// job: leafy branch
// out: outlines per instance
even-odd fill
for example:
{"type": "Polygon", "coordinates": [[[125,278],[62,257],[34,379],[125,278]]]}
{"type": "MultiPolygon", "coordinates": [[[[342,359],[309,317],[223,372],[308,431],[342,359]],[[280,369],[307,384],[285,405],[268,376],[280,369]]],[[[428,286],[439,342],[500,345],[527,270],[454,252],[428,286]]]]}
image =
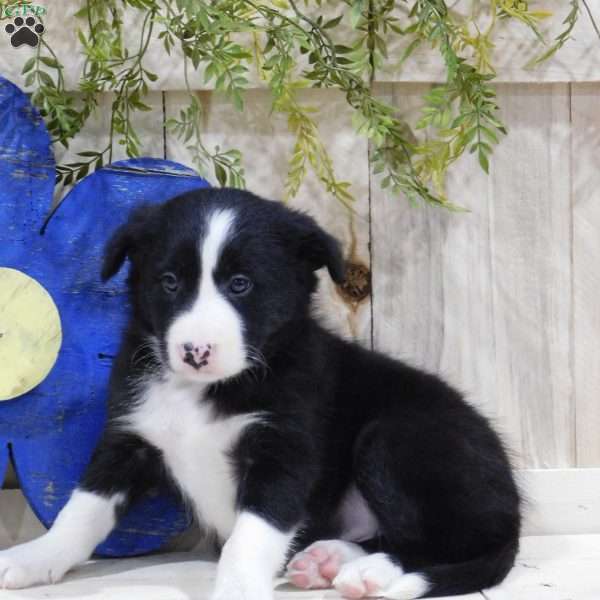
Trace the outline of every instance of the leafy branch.
{"type": "MultiPolygon", "coordinates": [[[[403,14],[394,0],[342,0],[338,14],[328,19],[320,12],[321,0],[306,0],[302,8],[296,0],[222,0],[212,3],[196,0],[86,0],[78,15],[82,24],[78,34],[86,59],[77,94],[66,89],[61,61],[46,43],[39,44],[37,54],[22,66],[26,85],[34,87],[33,101],[40,109],[55,143],[67,147],[98,108],[99,94],[112,93],[108,142],[102,147],[79,152],[80,160],[57,167],[57,181],[69,185],[113,160],[114,145],[121,145],[129,157],[139,156],[141,143],[134,124],[135,112],[151,110],[145,99],[158,76],[145,67],[144,60],[152,38],[160,39],[167,55],[177,48],[183,55],[189,104],[165,123],[168,129],[184,143],[199,171],[222,185],[245,186],[241,152],[236,149],[209,148],[202,140],[203,108],[198,95],[191,91],[189,70],[229,98],[236,110],[244,111],[244,95],[253,68],[271,91],[273,110],[284,115],[295,138],[285,188],[287,198],[296,195],[309,169],[313,171],[328,193],[349,208],[353,200],[349,182],[339,181],[314,117],[315,109],[299,102],[298,91],[306,87],[330,88],[341,91],[352,110],[355,130],[370,141],[372,170],[380,176],[381,185],[414,201],[420,200],[452,208],[443,190],[447,169],[467,151],[476,155],[482,169],[487,172],[492,151],[506,131],[499,117],[494,89],[493,40],[499,22],[509,19],[523,24],[540,43],[546,44],[541,26],[551,13],[532,9],[525,0],[489,0],[484,6],[487,22],[483,24],[476,14],[460,15],[453,12],[444,0],[403,0],[406,10],[403,14]],[[421,117],[413,130],[397,113],[396,108],[376,96],[371,85],[376,71],[394,60],[397,67],[409,59],[416,48],[427,44],[441,55],[446,69],[446,81],[424,95],[421,117]],[[123,32],[124,11],[136,11],[140,25],[135,43],[123,32]],[[401,57],[390,57],[389,43],[399,38],[406,40],[401,57]],[[350,26],[353,34],[339,43],[341,28],[350,26]]],[[[527,66],[532,67],[551,57],[569,41],[580,13],[580,0],[570,0],[570,10],[563,22],[563,31],[527,66]]]]}

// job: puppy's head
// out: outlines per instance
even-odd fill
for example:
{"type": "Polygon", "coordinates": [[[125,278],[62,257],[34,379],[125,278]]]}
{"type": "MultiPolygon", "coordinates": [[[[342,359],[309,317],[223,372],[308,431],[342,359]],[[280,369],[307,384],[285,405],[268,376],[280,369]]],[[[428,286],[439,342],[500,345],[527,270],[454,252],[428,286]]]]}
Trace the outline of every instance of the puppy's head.
{"type": "Polygon", "coordinates": [[[202,189],[175,198],[162,205],[142,207],[133,212],[127,223],[118,229],[107,244],[102,272],[104,281],[114,275],[128,257],[131,263],[129,280],[136,323],[158,344],[164,366],[185,379],[197,382],[210,383],[229,378],[260,362],[265,348],[289,323],[306,317],[316,282],[315,271],[326,266],[334,281],[341,282],[344,275],[344,262],[337,241],[319,227],[312,218],[273,202],[261,199],[247,192],[229,189],[216,190],[202,189]]]}

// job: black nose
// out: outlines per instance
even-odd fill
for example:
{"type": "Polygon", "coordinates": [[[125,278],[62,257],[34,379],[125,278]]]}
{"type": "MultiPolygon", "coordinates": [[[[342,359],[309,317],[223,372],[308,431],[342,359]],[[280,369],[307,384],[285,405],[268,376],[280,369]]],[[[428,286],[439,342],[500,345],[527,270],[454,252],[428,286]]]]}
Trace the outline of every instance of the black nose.
{"type": "Polygon", "coordinates": [[[183,347],[185,351],[190,352],[194,350],[194,344],[190,342],[188,342],[183,344],[183,347]]]}

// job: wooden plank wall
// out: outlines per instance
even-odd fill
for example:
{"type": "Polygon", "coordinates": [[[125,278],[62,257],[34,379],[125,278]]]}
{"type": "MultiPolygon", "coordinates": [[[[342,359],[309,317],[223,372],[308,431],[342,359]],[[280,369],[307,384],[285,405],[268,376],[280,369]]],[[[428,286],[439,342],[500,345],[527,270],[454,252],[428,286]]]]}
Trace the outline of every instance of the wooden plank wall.
{"type": "Polygon", "coordinates": [[[600,263],[600,113],[597,106],[600,93],[600,84],[573,84],[571,91],[572,134],[570,156],[573,172],[571,191],[572,230],[573,302],[574,319],[572,332],[574,392],[576,401],[575,436],[578,465],[587,467],[600,465],[600,263]]]}
{"type": "MultiPolygon", "coordinates": [[[[307,210],[342,241],[349,260],[372,270],[372,296],[358,302],[350,301],[323,276],[318,308],[327,323],[343,334],[443,375],[460,388],[494,420],[505,436],[517,465],[527,468],[562,468],[600,465],[600,303],[595,295],[600,289],[600,157],[600,121],[596,110],[600,84],[500,84],[498,90],[502,114],[509,131],[493,158],[489,178],[469,155],[455,167],[447,185],[450,197],[470,210],[465,213],[452,213],[429,207],[414,206],[381,190],[377,178],[369,174],[367,142],[354,134],[344,97],[332,91],[308,90],[301,100],[319,107],[318,124],[339,176],[352,182],[357,201],[354,217],[325,194],[311,174],[290,205],[307,210]]],[[[237,147],[243,150],[249,189],[269,197],[282,198],[288,156],[294,142],[282,117],[271,114],[268,92],[254,89],[247,94],[245,113],[237,113],[224,98],[207,91],[197,92],[205,108],[205,142],[210,146],[237,147]]],[[[154,112],[142,114],[143,152],[192,165],[192,157],[183,144],[160,127],[163,115],[176,115],[187,100],[182,92],[158,92],[150,99],[154,112]]],[[[415,119],[426,84],[378,83],[377,92],[395,105],[410,121],[415,119]]],[[[101,123],[95,122],[78,142],[77,149],[100,139],[101,123]]]]}
{"type": "MultiPolygon", "coordinates": [[[[503,118],[510,130],[492,159],[490,176],[486,176],[470,156],[456,164],[448,183],[449,196],[471,212],[455,214],[428,207],[413,207],[381,190],[368,168],[368,144],[353,132],[345,99],[334,91],[306,90],[301,100],[321,108],[316,119],[339,176],[352,182],[357,201],[354,217],[325,194],[312,174],[291,204],[309,211],[341,240],[351,263],[372,273],[372,295],[358,302],[347,298],[324,277],[318,301],[326,322],[345,335],[446,376],[490,416],[503,433],[519,467],[542,468],[600,467],[600,112],[600,43],[583,13],[575,39],[539,71],[523,71],[525,31],[501,39],[498,94],[503,118]]],[[[209,90],[196,91],[205,109],[205,141],[209,146],[236,147],[243,150],[249,188],[263,195],[281,198],[289,153],[293,142],[282,117],[271,114],[268,92],[255,88],[247,93],[245,113],[239,115],[225,99],[209,90]]],[[[161,75],[149,100],[153,110],[138,117],[143,154],[172,159],[193,166],[187,148],[162,128],[163,118],[177,113],[185,100],[179,71],[157,57],[152,67],[161,75]]],[[[421,95],[442,72],[425,54],[408,70],[377,73],[376,92],[393,103],[410,119],[415,119],[421,95]]],[[[47,34],[67,62],[66,77],[74,86],[81,63],[76,40],[61,40],[62,23],[75,27],[73,3],[59,2],[65,10],[49,10],[47,34]]],[[[92,121],[68,152],[56,157],[67,160],[78,150],[101,147],[107,131],[105,111],[92,121]]],[[[18,60],[4,37],[0,41],[0,73],[22,84],[18,72],[29,50],[23,48],[18,60]]],[[[562,15],[566,2],[546,0],[562,15]]]]}
{"type": "MultiPolygon", "coordinates": [[[[374,346],[441,373],[466,391],[470,398],[494,418],[505,433],[518,465],[530,467],[565,467],[577,465],[575,441],[576,402],[573,383],[572,240],[569,85],[506,85],[499,87],[499,101],[510,133],[496,153],[488,178],[470,157],[455,168],[448,186],[451,197],[472,211],[464,214],[406,207],[374,185],[372,191],[374,346]]],[[[385,90],[388,98],[403,111],[415,105],[422,90],[394,85],[385,90]]]]}

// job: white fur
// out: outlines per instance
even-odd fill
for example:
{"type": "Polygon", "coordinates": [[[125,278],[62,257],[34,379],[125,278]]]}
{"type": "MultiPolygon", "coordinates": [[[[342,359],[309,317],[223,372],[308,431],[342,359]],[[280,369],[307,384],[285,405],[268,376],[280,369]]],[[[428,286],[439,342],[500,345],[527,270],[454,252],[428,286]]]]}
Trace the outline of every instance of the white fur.
{"type": "Polygon", "coordinates": [[[366,598],[379,597],[391,600],[412,600],[420,597],[430,589],[427,580],[419,573],[405,573],[400,566],[392,562],[386,554],[378,553],[367,555],[361,547],[355,544],[338,540],[322,540],[314,543],[293,557],[288,566],[286,576],[295,585],[305,589],[334,587],[342,596],[352,598],[366,598]]]}
{"type": "Polygon", "coordinates": [[[201,276],[198,294],[192,306],[186,311],[178,315],[169,328],[166,337],[170,367],[177,373],[190,380],[198,382],[211,382],[236,375],[247,367],[246,353],[244,344],[242,319],[232,305],[217,288],[214,279],[214,272],[218,263],[223,246],[230,236],[235,216],[231,210],[214,211],[207,224],[207,233],[200,248],[201,276]],[[210,345],[212,349],[208,364],[198,370],[183,362],[179,348],[183,344],[190,342],[197,346],[210,345]]]}
{"type": "Polygon", "coordinates": [[[342,565],[355,559],[366,556],[366,552],[357,544],[334,539],[317,541],[298,553],[290,560],[286,572],[287,579],[293,584],[304,589],[311,589],[316,588],[321,589],[331,587],[331,578],[336,576],[342,565]]]}
{"type": "Polygon", "coordinates": [[[233,532],[223,548],[218,567],[216,584],[212,600],[269,600],[273,595],[273,580],[278,571],[282,568],[289,545],[295,533],[294,531],[282,532],[257,515],[247,512],[242,512],[237,519],[233,532]]]}
{"type": "Polygon", "coordinates": [[[50,530],[38,539],[0,552],[0,588],[17,589],[40,583],[53,583],[61,579],[68,570],[89,558],[98,544],[105,539],[115,525],[115,509],[123,500],[122,494],[116,494],[109,498],[81,490],[75,490],[67,503],[62,509],[50,530]]]}
{"type": "Polygon", "coordinates": [[[355,598],[369,598],[374,597],[392,600],[411,600],[421,597],[430,587],[426,579],[418,573],[412,573],[406,574],[401,567],[395,564],[383,553],[376,553],[352,560],[343,565],[338,574],[333,580],[333,585],[340,594],[355,598]]]}
{"type": "Polygon", "coordinates": [[[392,582],[389,586],[383,593],[383,597],[392,600],[410,600],[420,598],[429,591],[431,586],[425,577],[419,573],[408,573],[392,582]]]}
{"type": "Polygon", "coordinates": [[[232,531],[236,516],[235,506],[236,484],[228,453],[239,437],[245,427],[259,418],[257,414],[238,415],[222,419],[214,417],[211,407],[202,401],[204,386],[182,380],[171,374],[164,380],[147,382],[145,391],[141,392],[138,407],[126,417],[125,427],[134,431],[163,452],[164,461],[178,484],[193,503],[199,518],[210,528],[214,528],[222,539],[226,539],[232,531]]]}

